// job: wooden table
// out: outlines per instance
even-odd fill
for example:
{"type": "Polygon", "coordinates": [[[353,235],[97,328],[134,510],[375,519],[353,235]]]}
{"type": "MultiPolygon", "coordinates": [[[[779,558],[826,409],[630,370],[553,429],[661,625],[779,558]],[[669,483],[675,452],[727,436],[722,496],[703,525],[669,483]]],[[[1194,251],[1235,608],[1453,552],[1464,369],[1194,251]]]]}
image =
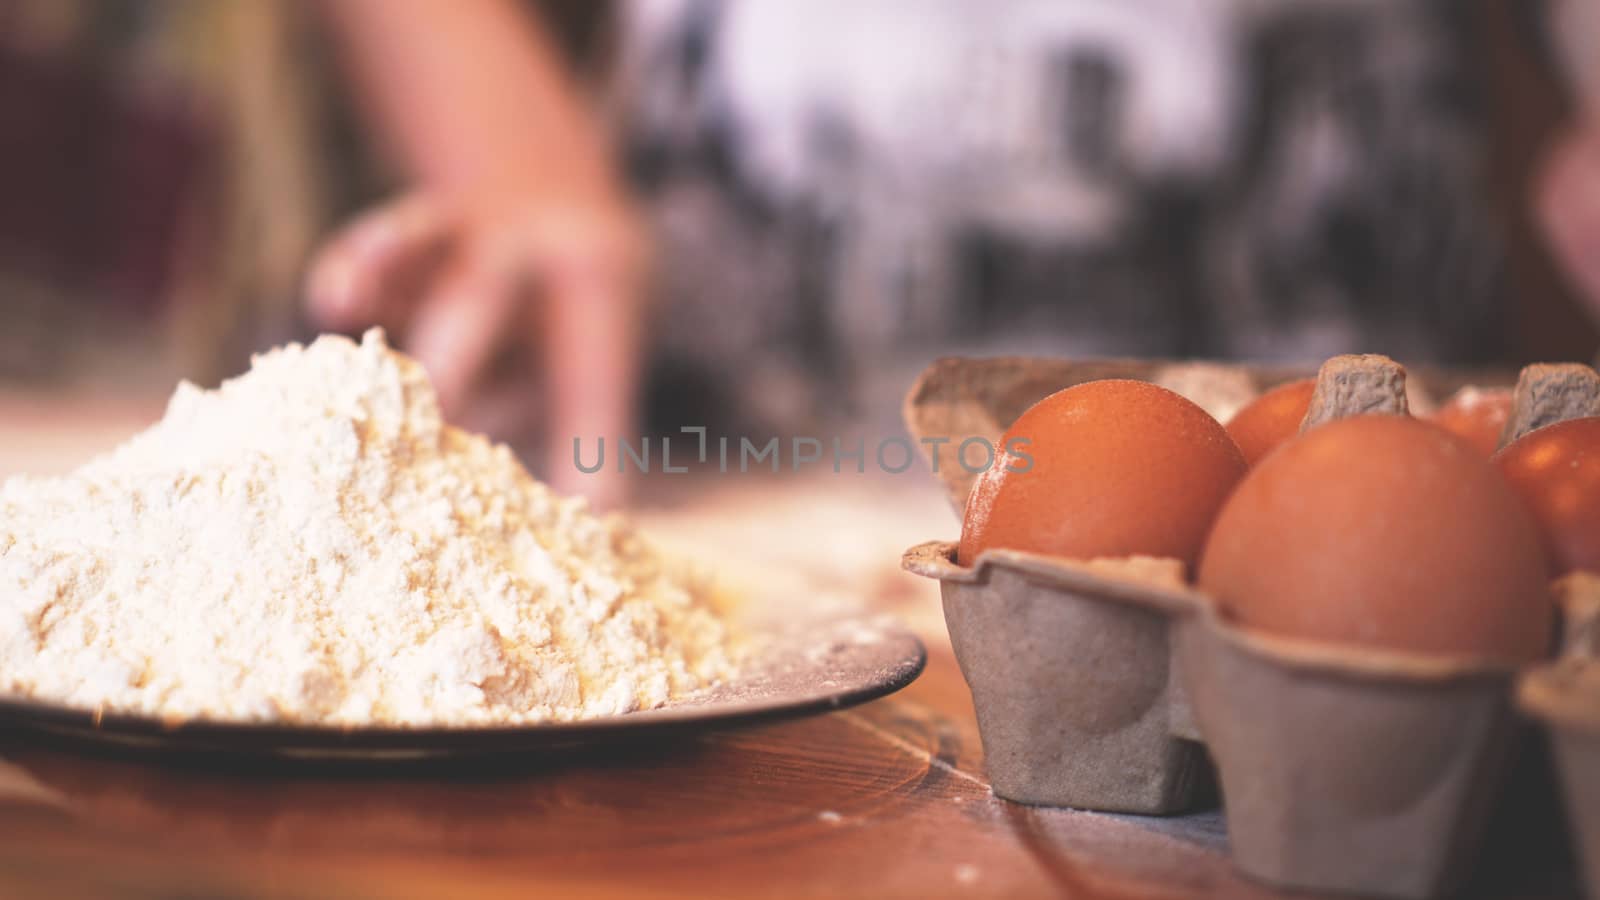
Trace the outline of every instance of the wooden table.
{"type": "MultiPolygon", "coordinates": [[[[693,509],[645,515],[686,543],[710,546],[755,568],[798,565],[819,591],[853,591],[910,621],[928,643],[929,663],[923,678],[898,695],[851,710],[783,723],[705,733],[687,741],[542,764],[504,758],[450,771],[258,772],[164,765],[52,748],[12,734],[0,736],[0,896],[417,897],[632,896],[865,896],[1280,897],[1238,877],[1225,859],[1225,831],[1218,813],[1162,820],[1020,806],[996,799],[988,788],[970,700],[943,632],[935,586],[895,572],[898,549],[956,526],[933,492],[834,483],[744,487],[711,493],[693,509]],[[815,546],[824,523],[835,523],[840,546],[815,546]]],[[[1520,897],[1571,897],[1570,875],[1558,865],[1517,879],[1520,897]]],[[[1484,894],[1503,895],[1492,879],[1484,894]]]]}
{"type": "MultiPolygon", "coordinates": [[[[1226,864],[1221,817],[1203,814],[1169,822],[1015,805],[991,796],[963,686],[947,645],[935,645],[924,678],[901,695],[852,710],[789,723],[711,733],[676,747],[645,747],[545,768],[503,760],[445,774],[251,773],[187,770],[57,751],[10,738],[0,740],[7,766],[0,770],[0,896],[425,897],[523,897],[535,888],[552,896],[864,896],[1273,897],[1276,893],[1241,880],[1226,864]]],[[[1518,891],[1522,896],[1570,896],[1568,883],[1554,871],[1546,884],[1518,891]]]]}

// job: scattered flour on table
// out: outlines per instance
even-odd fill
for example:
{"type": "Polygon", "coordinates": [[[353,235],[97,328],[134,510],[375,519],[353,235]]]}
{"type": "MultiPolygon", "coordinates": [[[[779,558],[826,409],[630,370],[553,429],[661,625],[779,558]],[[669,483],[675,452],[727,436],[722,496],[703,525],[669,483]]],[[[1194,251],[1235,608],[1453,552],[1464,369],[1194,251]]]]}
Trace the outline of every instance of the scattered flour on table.
{"type": "Polygon", "coordinates": [[[343,724],[464,725],[579,719],[655,707],[731,676],[735,654],[706,582],[662,560],[619,521],[593,516],[583,500],[560,497],[529,476],[507,448],[443,423],[432,387],[418,363],[388,348],[376,329],[359,343],[332,336],[256,356],[250,372],[210,392],[180,383],[161,422],[65,478],[13,478],[0,487],[0,691],[80,707],[180,718],[343,724]]]}

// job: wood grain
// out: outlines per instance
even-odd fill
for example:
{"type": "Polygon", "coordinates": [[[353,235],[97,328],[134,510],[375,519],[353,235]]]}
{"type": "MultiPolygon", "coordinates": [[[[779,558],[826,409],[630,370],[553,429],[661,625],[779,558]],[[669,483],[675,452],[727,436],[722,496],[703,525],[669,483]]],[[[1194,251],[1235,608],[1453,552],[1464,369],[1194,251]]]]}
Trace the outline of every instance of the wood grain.
{"type": "MultiPolygon", "coordinates": [[[[0,739],[9,766],[0,772],[0,896],[207,894],[225,896],[522,896],[533,886],[564,896],[923,897],[932,895],[1122,897],[1277,896],[1236,876],[1225,860],[1225,835],[1219,814],[1160,820],[1018,806],[995,799],[988,791],[970,709],[949,648],[935,645],[928,674],[904,694],[862,708],[796,722],[709,734],[667,747],[642,747],[532,768],[513,757],[431,772],[335,771],[272,772],[172,767],[66,752],[10,737],[0,739]]],[[[1547,889],[1526,896],[1566,896],[1569,889],[1555,876],[1547,889]]]]}
{"type": "Polygon", "coordinates": [[[705,736],[668,747],[641,748],[529,770],[516,759],[498,759],[426,774],[196,770],[80,755],[9,738],[0,741],[12,777],[0,815],[10,837],[0,848],[0,894],[23,897],[41,890],[168,892],[196,884],[227,893],[319,894],[332,885],[367,896],[427,895],[437,890],[495,896],[534,884],[592,896],[620,894],[779,896],[905,896],[965,892],[986,896],[1092,890],[1094,896],[1209,893],[1224,886],[1241,888],[1212,852],[1221,835],[1214,827],[1170,835],[1112,817],[1014,807],[990,796],[953,661],[941,647],[926,680],[896,699],[814,719],[705,736]]]}

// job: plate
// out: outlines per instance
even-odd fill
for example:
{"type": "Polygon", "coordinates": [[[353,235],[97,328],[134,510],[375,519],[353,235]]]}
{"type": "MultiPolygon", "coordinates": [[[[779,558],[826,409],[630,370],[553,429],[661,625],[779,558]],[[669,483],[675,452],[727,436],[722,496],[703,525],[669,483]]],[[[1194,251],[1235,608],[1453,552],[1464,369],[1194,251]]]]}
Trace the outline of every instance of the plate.
{"type": "Polygon", "coordinates": [[[28,735],[123,751],[308,761],[416,761],[515,753],[559,754],[574,750],[690,735],[715,728],[756,723],[841,709],[893,693],[914,681],[926,663],[926,650],[915,635],[889,617],[877,616],[806,622],[753,634],[761,649],[739,678],[652,710],[579,721],[507,726],[413,727],[372,727],[310,726],[192,720],[172,725],[147,716],[105,713],[17,698],[0,698],[0,731],[12,736],[28,735]]]}

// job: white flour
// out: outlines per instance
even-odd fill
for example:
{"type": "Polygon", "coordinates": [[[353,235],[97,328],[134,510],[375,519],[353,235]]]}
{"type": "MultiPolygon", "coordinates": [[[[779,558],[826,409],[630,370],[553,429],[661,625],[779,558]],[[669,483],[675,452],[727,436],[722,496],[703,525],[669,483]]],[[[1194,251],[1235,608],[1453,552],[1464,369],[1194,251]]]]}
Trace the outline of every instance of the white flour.
{"type": "Polygon", "coordinates": [[[590,515],[583,501],[558,497],[528,475],[507,449],[442,423],[433,390],[419,365],[387,347],[376,330],[359,344],[332,336],[258,356],[250,372],[211,392],[180,384],[162,422],[65,479],[13,478],[0,487],[0,691],[79,706],[181,719],[274,720],[308,723],[432,725],[566,720],[650,708],[730,675],[728,635],[703,585],[668,567],[619,523],[590,515]]]}

